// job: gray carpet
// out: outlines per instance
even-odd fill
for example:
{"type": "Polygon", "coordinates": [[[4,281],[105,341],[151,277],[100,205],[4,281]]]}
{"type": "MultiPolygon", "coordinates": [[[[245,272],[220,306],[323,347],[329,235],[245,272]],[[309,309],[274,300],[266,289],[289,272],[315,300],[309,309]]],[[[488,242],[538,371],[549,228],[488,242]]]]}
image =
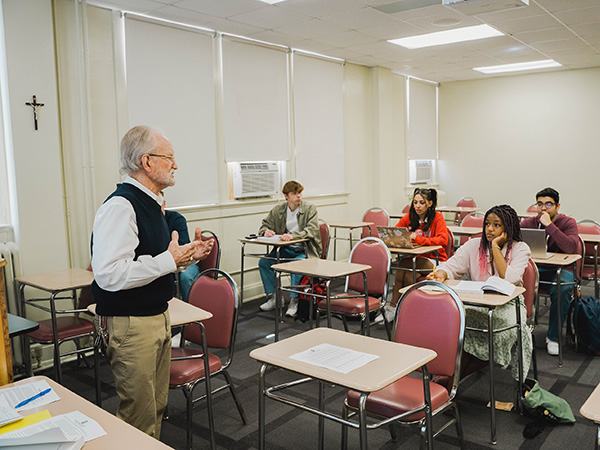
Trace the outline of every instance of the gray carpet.
{"type": "MultiPolygon", "coordinates": [[[[546,354],[544,339],[547,326],[548,307],[541,306],[540,322],[535,331],[538,357],[539,382],[543,388],[567,400],[577,420],[573,426],[546,427],[543,432],[532,439],[525,439],[522,434],[524,426],[533,420],[516,412],[497,412],[497,445],[491,445],[488,400],[488,374],[486,369],[465,379],[459,388],[458,401],[467,449],[566,449],[593,448],[596,426],[579,414],[579,409],[600,380],[600,359],[576,352],[570,343],[565,346],[563,368],[558,368],[557,359],[546,354]]],[[[250,423],[244,427],[228,391],[223,391],[214,397],[216,438],[218,449],[245,450],[258,448],[258,363],[249,357],[250,350],[271,342],[273,338],[266,338],[274,330],[273,313],[260,312],[259,308],[260,300],[245,304],[239,321],[235,356],[230,370],[250,423]]],[[[267,400],[266,408],[267,429],[266,441],[268,449],[317,449],[317,417],[279,403],[267,400]]],[[[171,390],[169,401],[169,418],[163,422],[161,441],[177,449],[184,449],[186,445],[185,418],[185,402],[182,392],[171,390]]],[[[419,437],[416,428],[398,428],[399,442],[392,442],[387,429],[369,431],[368,440],[370,449],[418,449],[419,437]]],[[[72,363],[64,366],[64,385],[91,401],[95,399],[93,373],[91,369],[72,363]]],[[[204,403],[200,403],[193,414],[194,448],[201,449],[208,448],[207,417],[204,403]]],[[[115,413],[118,403],[109,366],[104,360],[101,367],[103,408],[115,413]]],[[[501,401],[513,401],[515,386],[509,372],[496,367],[496,398],[501,401]]],[[[341,410],[345,390],[329,385],[326,389],[327,409],[337,413],[341,410]]],[[[325,449],[340,448],[340,426],[332,422],[325,421],[325,449]]],[[[450,427],[434,441],[435,449],[459,448],[454,428],[450,427]]],[[[308,330],[308,325],[287,318],[281,329],[282,337],[290,336],[308,330]]],[[[316,404],[317,386],[305,385],[293,393],[297,400],[316,404]]],[[[268,377],[268,382],[279,382],[292,379],[290,374],[280,370],[271,370],[268,377]]],[[[359,448],[358,432],[351,430],[349,436],[349,449],[359,448]]],[[[384,326],[373,326],[372,335],[385,338],[384,326]]],[[[590,286],[584,286],[583,293],[590,296],[593,292],[590,286]]],[[[334,328],[342,328],[341,322],[334,319],[334,328]]],[[[351,327],[357,331],[359,323],[352,323],[351,327]]]]}

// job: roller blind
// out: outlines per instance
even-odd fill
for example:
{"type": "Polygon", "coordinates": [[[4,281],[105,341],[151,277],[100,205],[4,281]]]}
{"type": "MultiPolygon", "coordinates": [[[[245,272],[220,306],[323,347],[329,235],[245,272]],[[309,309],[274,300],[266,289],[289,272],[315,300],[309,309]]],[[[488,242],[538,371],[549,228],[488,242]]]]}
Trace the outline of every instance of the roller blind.
{"type": "Polygon", "coordinates": [[[215,122],[215,99],[213,69],[213,45],[211,36],[173,27],[126,18],[126,59],[127,93],[129,126],[150,125],[162,129],[173,145],[178,166],[175,176],[176,185],[166,191],[167,205],[173,207],[216,203],[218,199],[218,179],[215,122]]]}
{"type": "Polygon", "coordinates": [[[438,141],[437,128],[437,86],[432,84],[417,80],[413,78],[409,78],[409,99],[408,122],[408,159],[429,160],[437,159],[437,145],[438,141]]]}
{"type": "Polygon", "coordinates": [[[288,68],[286,51],[282,49],[269,48],[224,37],[222,42],[223,46],[223,67],[224,137],[226,158],[228,162],[250,161],[266,161],[289,160],[289,135],[288,68]]]}
{"type": "Polygon", "coordinates": [[[302,55],[293,54],[293,84],[296,168],[296,177],[305,187],[307,193],[323,194],[344,192],[345,187],[343,86],[343,68],[342,64],[302,55]]]}

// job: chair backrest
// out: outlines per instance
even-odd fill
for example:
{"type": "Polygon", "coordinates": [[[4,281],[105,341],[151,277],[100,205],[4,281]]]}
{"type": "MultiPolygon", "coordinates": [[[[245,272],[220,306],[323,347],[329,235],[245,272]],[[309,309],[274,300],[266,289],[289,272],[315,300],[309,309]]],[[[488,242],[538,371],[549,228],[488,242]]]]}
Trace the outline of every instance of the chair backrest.
{"type": "Polygon", "coordinates": [[[534,261],[530,257],[523,275],[523,287],[527,290],[523,293],[525,306],[527,311],[527,318],[531,318],[534,313],[534,307],[536,304],[536,299],[538,294],[539,282],[539,271],[534,261]]]}
{"type": "MultiPolygon", "coordinates": [[[[91,286],[87,286],[82,288],[80,292],[79,298],[76,307],[78,309],[85,309],[91,304],[95,303],[92,293],[91,286]]],[[[87,269],[88,271],[93,272],[91,262],[90,263],[87,269]]]]}
{"type": "Polygon", "coordinates": [[[213,231],[203,230],[201,238],[203,241],[208,240],[213,240],[213,248],[210,254],[203,260],[197,263],[200,272],[210,269],[219,269],[220,265],[221,252],[220,243],[215,233],[211,232],[213,231]]]}
{"type": "Polygon", "coordinates": [[[327,222],[319,220],[319,227],[321,238],[322,250],[320,255],[321,259],[327,259],[330,241],[330,228],[327,222]]]}
{"type": "Polygon", "coordinates": [[[430,373],[450,377],[455,376],[453,390],[454,392],[459,382],[460,368],[460,360],[463,346],[465,327],[465,314],[462,302],[454,291],[439,282],[429,281],[423,281],[412,286],[401,297],[397,307],[394,334],[394,341],[402,343],[432,349],[437,353],[437,357],[427,364],[430,373]],[[446,292],[420,290],[421,287],[433,286],[446,292]]]}
{"type": "MultiPolygon", "coordinates": [[[[469,227],[479,227],[483,230],[483,223],[485,215],[483,212],[478,211],[467,214],[463,217],[461,221],[460,226],[469,227]]],[[[460,241],[460,245],[462,245],[470,238],[467,236],[461,236],[460,241]]],[[[481,234],[471,236],[474,237],[481,237],[481,234]]]]}
{"type": "MultiPolygon", "coordinates": [[[[579,234],[596,234],[600,235],[600,223],[593,220],[587,219],[577,221],[578,231],[579,234]]],[[[584,265],[594,265],[594,243],[584,243],[584,265]]]]}
{"type": "Polygon", "coordinates": [[[409,213],[411,205],[409,204],[405,206],[402,211],[402,215],[403,213],[404,215],[409,213]]]}
{"type": "MultiPolygon", "coordinates": [[[[207,347],[214,348],[229,349],[230,360],[233,352],[238,315],[239,299],[237,286],[234,281],[226,272],[216,269],[210,269],[200,273],[190,290],[189,297],[189,303],[211,313],[212,317],[202,322],[205,328],[207,347]]],[[[200,330],[198,326],[192,324],[186,326],[183,333],[184,339],[197,344],[201,344],[202,339],[200,330]]]]}
{"type": "Polygon", "coordinates": [[[453,255],[454,243],[454,238],[453,234],[450,229],[447,230],[448,234],[448,240],[445,249],[447,257],[449,258],[453,255]]]}
{"type": "Polygon", "coordinates": [[[361,235],[361,239],[372,236],[373,237],[379,237],[376,227],[379,226],[389,226],[389,215],[386,210],[378,207],[373,207],[375,208],[371,208],[364,213],[362,219],[363,222],[372,222],[374,224],[368,227],[363,227],[361,235]]]}
{"type": "MultiPolygon", "coordinates": [[[[372,268],[366,271],[367,283],[367,287],[369,296],[386,298],[391,261],[391,255],[385,243],[378,238],[369,237],[361,240],[355,245],[350,254],[349,262],[353,263],[370,265],[372,268]]],[[[362,274],[354,274],[346,278],[346,291],[350,290],[362,293],[364,293],[364,280],[362,274]]]]}
{"type": "Polygon", "coordinates": [[[531,213],[537,213],[537,203],[534,203],[527,208],[526,212],[531,213]]]}
{"type": "MultiPolygon", "coordinates": [[[[475,200],[471,197],[463,197],[458,201],[456,206],[463,207],[476,207],[477,205],[475,200]]],[[[468,213],[462,212],[458,214],[458,222],[461,222],[468,213]]]]}
{"type": "Polygon", "coordinates": [[[576,262],[576,280],[581,282],[583,278],[583,273],[585,253],[585,244],[580,235],[579,240],[575,254],[581,254],[581,259],[576,262]]]}

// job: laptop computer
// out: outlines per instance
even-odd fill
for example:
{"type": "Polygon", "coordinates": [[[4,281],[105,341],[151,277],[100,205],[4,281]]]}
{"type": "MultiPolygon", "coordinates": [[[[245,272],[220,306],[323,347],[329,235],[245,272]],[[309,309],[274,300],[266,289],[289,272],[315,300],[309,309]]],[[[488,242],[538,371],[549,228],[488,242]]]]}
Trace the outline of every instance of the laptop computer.
{"type": "Polygon", "coordinates": [[[547,259],[551,258],[555,254],[551,253],[547,253],[547,243],[546,234],[545,230],[541,229],[522,229],[521,231],[524,242],[530,247],[531,253],[531,258],[547,259]]]}
{"type": "Polygon", "coordinates": [[[417,244],[413,244],[410,237],[410,233],[408,228],[402,227],[391,227],[377,226],[377,230],[380,238],[389,248],[399,248],[410,249],[414,248],[418,246],[417,244]]]}

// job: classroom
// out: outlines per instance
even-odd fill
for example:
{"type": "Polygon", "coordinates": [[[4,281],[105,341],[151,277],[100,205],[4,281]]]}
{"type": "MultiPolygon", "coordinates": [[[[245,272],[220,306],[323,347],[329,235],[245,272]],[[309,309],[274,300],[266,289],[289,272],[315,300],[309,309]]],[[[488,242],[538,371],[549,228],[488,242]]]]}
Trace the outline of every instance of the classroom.
{"type": "MultiPolygon", "coordinates": [[[[410,201],[415,187],[432,187],[439,192],[438,205],[454,206],[462,197],[473,197],[482,211],[499,204],[510,204],[519,214],[536,202],[535,193],[549,185],[561,193],[561,212],[574,218],[600,221],[600,207],[593,194],[600,136],[600,6],[597,0],[458,1],[456,6],[443,5],[442,0],[286,0],[271,4],[253,0],[2,0],[0,23],[0,250],[13,267],[6,267],[8,313],[17,313],[20,307],[13,277],[73,268],[86,269],[90,263],[90,238],[96,212],[123,177],[119,173],[119,140],[132,125],[159,127],[172,142],[177,160],[176,185],[166,190],[167,208],[185,215],[190,233],[197,227],[216,233],[221,245],[220,267],[241,287],[240,239],[257,232],[265,215],[284,198],[280,193],[237,195],[241,163],[273,162],[272,184],[278,192],[287,180],[299,180],[305,187],[302,197],[317,206],[319,218],[328,222],[360,221],[365,211],[376,206],[398,215],[410,201]],[[387,40],[482,23],[490,25],[504,35],[474,41],[410,50],[387,40]],[[562,64],[558,67],[488,75],[472,69],[478,67],[549,59],[562,64]],[[416,161],[431,161],[430,177],[415,184],[416,161]],[[498,10],[473,12],[470,8],[502,2],[498,10]]],[[[538,342],[541,371],[548,381],[563,387],[577,374],[578,406],[570,402],[578,422],[556,444],[575,438],[586,447],[592,446],[594,425],[577,411],[600,379],[598,362],[565,346],[565,367],[559,368],[545,352],[542,333],[538,342]]],[[[270,331],[273,318],[257,311],[265,292],[254,260],[245,269],[242,293],[246,326],[262,320],[270,331]]],[[[253,382],[255,394],[258,365],[247,357],[249,347],[238,340],[248,332],[238,334],[237,350],[245,348],[246,371],[243,383],[253,382]]],[[[477,422],[481,439],[464,438],[477,449],[489,446],[487,416],[477,422]]],[[[38,366],[52,370],[52,349],[47,347],[39,353],[38,366]]],[[[335,260],[347,260],[351,248],[340,240],[335,260]]],[[[551,448],[555,433],[541,447],[521,438],[521,448],[551,448]]],[[[326,431],[327,446],[339,445],[337,428],[326,431]]],[[[451,428],[441,447],[458,448],[451,428]]],[[[388,437],[383,429],[374,441],[384,448],[388,437]]],[[[246,413],[256,420],[255,404],[245,404],[246,413]]],[[[584,295],[594,295],[593,284],[583,285],[584,295]]],[[[19,342],[12,358],[23,363],[19,342]]],[[[205,436],[195,435],[196,442],[208,445],[205,436]]],[[[272,434],[267,434],[267,446],[276,445],[272,434]]],[[[32,320],[47,317],[34,310],[32,320]]],[[[257,447],[242,440],[239,448],[257,447]]],[[[231,429],[240,424],[232,415],[231,429]]],[[[195,423],[206,417],[198,411],[195,423]]]]}

